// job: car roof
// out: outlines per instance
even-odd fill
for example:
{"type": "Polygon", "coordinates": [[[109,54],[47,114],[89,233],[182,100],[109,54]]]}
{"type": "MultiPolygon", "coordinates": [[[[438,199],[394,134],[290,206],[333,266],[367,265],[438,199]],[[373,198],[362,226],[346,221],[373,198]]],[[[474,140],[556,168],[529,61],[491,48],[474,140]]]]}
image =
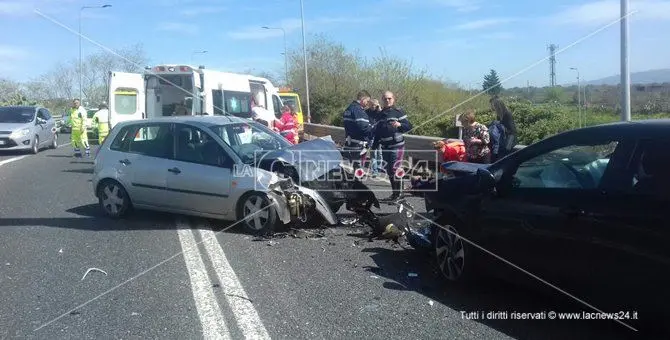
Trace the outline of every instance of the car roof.
{"type": "Polygon", "coordinates": [[[140,123],[154,122],[171,123],[182,123],[205,126],[220,125],[247,123],[252,123],[253,121],[239,117],[233,116],[210,116],[199,115],[195,116],[177,116],[157,117],[146,119],[127,121],[119,124],[128,125],[140,123]]]}
{"type": "Polygon", "coordinates": [[[592,135],[608,135],[625,138],[653,137],[666,136],[670,134],[670,119],[644,119],[646,120],[624,121],[608,123],[571,130],[557,135],[555,137],[569,135],[575,136],[592,135]]]}
{"type": "Polygon", "coordinates": [[[5,106],[1,106],[4,108],[10,108],[25,109],[29,109],[29,108],[37,110],[37,109],[42,108],[41,106],[37,105],[9,105],[5,106]]]}

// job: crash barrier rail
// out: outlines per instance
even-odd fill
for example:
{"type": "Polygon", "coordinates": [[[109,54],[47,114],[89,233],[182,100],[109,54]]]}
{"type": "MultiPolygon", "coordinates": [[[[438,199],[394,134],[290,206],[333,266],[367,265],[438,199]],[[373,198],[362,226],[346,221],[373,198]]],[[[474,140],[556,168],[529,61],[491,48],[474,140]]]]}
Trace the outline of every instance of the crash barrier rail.
{"type": "MultiPolygon", "coordinates": [[[[405,135],[405,153],[408,158],[418,159],[428,161],[435,161],[434,154],[426,151],[432,151],[432,143],[444,139],[443,137],[424,136],[412,135],[405,135]],[[428,155],[432,159],[425,159],[428,155]]],[[[329,136],[338,144],[343,145],[345,138],[344,128],[335,126],[310,123],[304,123],[304,139],[312,139],[320,137],[329,136]]],[[[524,145],[518,145],[513,149],[517,150],[526,146],[524,145]]]]}

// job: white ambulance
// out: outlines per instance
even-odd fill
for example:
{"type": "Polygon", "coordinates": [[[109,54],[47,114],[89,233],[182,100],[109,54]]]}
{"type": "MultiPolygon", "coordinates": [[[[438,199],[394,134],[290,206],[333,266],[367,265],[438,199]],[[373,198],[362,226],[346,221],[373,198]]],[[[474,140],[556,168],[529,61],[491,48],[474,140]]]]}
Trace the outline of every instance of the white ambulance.
{"type": "Polygon", "coordinates": [[[109,72],[109,105],[109,120],[111,129],[119,122],[138,119],[177,115],[223,115],[227,114],[250,119],[252,106],[261,104],[280,118],[282,103],[277,89],[268,79],[248,75],[208,70],[201,66],[196,68],[188,65],[162,65],[147,69],[142,73],[109,72]]]}

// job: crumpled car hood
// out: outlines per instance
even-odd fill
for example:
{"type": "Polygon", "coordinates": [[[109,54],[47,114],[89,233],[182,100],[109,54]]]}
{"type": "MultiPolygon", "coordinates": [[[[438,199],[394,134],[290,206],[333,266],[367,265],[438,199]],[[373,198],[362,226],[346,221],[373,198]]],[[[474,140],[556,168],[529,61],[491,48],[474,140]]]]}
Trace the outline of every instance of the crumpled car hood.
{"type": "Polygon", "coordinates": [[[343,159],[340,151],[332,140],[321,138],[320,138],[296,144],[286,149],[270,151],[258,159],[257,166],[264,169],[270,169],[271,165],[276,162],[281,162],[293,165],[299,174],[300,181],[311,181],[321,177],[333,170],[339,170],[343,159]]]}

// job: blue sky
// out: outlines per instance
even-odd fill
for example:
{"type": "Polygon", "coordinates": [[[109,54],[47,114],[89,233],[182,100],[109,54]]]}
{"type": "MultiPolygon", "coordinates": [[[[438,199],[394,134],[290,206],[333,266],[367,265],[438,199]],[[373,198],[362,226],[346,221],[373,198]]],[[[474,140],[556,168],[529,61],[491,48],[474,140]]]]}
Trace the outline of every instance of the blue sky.
{"type": "MultiPolygon", "coordinates": [[[[582,79],[589,80],[619,74],[619,40],[619,1],[560,0],[544,1],[516,0],[337,0],[304,0],[306,34],[322,33],[367,57],[378,56],[381,48],[393,55],[408,59],[434,76],[469,87],[479,87],[483,76],[492,68],[497,70],[506,87],[531,85],[546,86],[549,81],[548,43],[558,44],[561,52],[557,57],[557,79],[559,84],[575,82],[576,73],[569,68],[579,67],[582,79]]],[[[57,63],[78,56],[78,12],[80,7],[111,4],[111,8],[83,10],[82,35],[112,50],[142,42],[153,65],[163,63],[196,63],[212,69],[239,71],[250,69],[283,73],[283,39],[281,30],[263,30],[261,26],[284,27],[289,48],[301,48],[300,0],[265,0],[257,1],[225,0],[0,0],[0,20],[9,31],[0,38],[0,76],[23,81],[38,76],[57,63]],[[205,54],[192,54],[199,50],[208,50],[205,54]]],[[[630,0],[630,35],[630,71],[670,68],[670,46],[665,32],[670,32],[670,0],[630,0]]],[[[99,46],[84,39],[84,54],[102,50],[99,46]]]]}

